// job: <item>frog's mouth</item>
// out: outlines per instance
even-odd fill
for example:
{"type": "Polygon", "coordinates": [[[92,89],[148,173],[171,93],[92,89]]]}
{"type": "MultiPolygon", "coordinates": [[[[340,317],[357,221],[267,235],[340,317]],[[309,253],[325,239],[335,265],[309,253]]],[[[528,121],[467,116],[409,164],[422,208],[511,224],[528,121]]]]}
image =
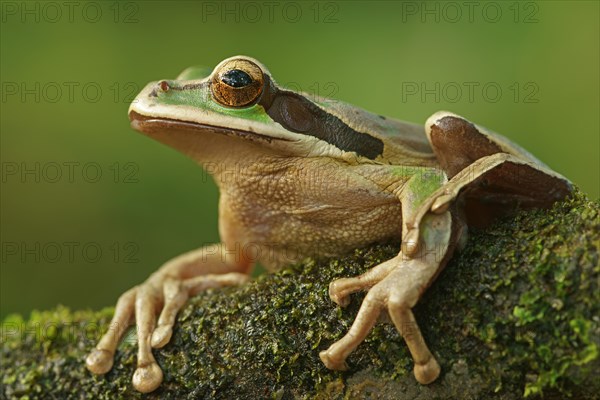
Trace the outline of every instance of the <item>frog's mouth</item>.
{"type": "Polygon", "coordinates": [[[227,128],[208,124],[179,120],[171,118],[151,116],[147,116],[132,110],[129,113],[129,117],[132,128],[138,131],[151,135],[161,134],[175,132],[181,132],[204,133],[208,132],[231,136],[240,137],[249,140],[266,142],[279,141],[289,142],[293,140],[284,138],[274,137],[250,131],[227,128]]]}

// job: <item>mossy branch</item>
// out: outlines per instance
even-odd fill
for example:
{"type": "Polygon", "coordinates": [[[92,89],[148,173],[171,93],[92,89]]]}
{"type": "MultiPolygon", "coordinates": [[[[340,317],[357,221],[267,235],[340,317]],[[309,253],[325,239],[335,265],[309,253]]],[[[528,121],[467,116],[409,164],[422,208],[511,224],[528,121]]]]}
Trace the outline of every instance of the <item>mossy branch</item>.
{"type": "Polygon", "coordinates": [[[84,368],[84,358],[110,320],[112,308],[98,312],[70,311],[62,306],[52,311],[34,312],[26,322],[16,315],[5,319],[2,328],[2,371],[0,399],[215,399],[300,398],[337,399],[373,398],[384,399],[472,399],[485,398],[514,399],[522,396],[552,398],[598,398],[600,387],[599,257],[600,237],[599,205],[578,193],[555,205],[553,209],[524,212],[481,232],[471,232],[467,248],[453,259],[414,310],[427,342],[443,367],[440,379],[427,387],[419,385],[412,375],[412,363],[402,339],[391,324],[379,323],[364,343],[349,358],[350,371],[336,372],[325,369],[317,353],[347,332],[363,297],[355,294],[350,306],[342,310],[327,299],[328,282],[338,277],[355,275],[395,254],[397,246],[380,246],[358,251],[349,257],[326,262],[310,262],[259,278],[244,287],[208,291],[192,299],[179,315],[172,343],[154,353],[165,374],[165,383],[156,391],[145,396],[134,391],[130,380],[135,368],[135,340],[128,340],[120,346],[113,369],[103,377],[93,376],[84,368]]]}

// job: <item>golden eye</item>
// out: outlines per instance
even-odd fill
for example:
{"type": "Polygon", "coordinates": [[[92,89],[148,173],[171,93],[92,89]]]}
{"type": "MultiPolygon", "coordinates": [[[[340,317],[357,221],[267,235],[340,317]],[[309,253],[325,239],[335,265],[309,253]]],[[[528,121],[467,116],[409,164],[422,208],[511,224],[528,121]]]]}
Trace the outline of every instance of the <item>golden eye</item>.
{"type": "Polygon", "coordinates": [[[250,105],[258,100],[263,90],[264,83],[263,72],[258,65],[246,59],[237,58],[229,60],[218,67],[213,73],[211,83],[211,91],[216,101],[222,105],[229,107],[242,107],[250,105]]]}

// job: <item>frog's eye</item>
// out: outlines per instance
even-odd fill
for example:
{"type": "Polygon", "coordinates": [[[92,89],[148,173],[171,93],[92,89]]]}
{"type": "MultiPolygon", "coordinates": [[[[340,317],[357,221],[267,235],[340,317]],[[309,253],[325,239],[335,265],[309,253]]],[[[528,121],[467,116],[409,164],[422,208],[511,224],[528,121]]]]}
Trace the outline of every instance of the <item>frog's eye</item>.
{"type": "Polygon", "coordinates": [[[264,82],[263,73],[260,67],[251,61],[244,59],[231,59],[218,67],[213,73],[211,83],[211,89],[214,99],[220,104],[229,107],[244,107],[255,103],[260,97],[263,90],[264,82]]]}

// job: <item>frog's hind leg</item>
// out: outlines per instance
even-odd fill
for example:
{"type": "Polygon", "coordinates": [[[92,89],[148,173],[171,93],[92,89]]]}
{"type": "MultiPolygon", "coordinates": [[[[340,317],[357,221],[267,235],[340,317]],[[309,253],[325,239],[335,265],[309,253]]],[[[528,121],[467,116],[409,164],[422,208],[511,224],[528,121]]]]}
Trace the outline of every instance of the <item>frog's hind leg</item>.
{"type": "Polygon", "coordinates": [[[505,138],[476,125],[459,116],[446,112],[439,112],[430,117],[426,123],[426,133],[440,163],[450,179],[446,185],[431,196],[421,206],[421,210],[413,216],[412,224],[418,226],[419,219],[428,211],[442,212],[458,197],[459,193],[464,192],[465,212],[469,225],[484,226],[490,222],[497,216],[518,208],[547,207],[570,192],[573,188],[568,180],[547,167],[527,152],[505,138]]]}
{"type": "Polygon", "coordinates": [[[481,126],[477,125],[458,115],[445,111],[439,111],[428,118],[425,124],[425,132],[439,163],[449,179],[480,158],[498,153],[504,153],[513,155],[520,159],[527,161],[547,169],[545,165],[524,149],[504,137],[481,126]]]}

